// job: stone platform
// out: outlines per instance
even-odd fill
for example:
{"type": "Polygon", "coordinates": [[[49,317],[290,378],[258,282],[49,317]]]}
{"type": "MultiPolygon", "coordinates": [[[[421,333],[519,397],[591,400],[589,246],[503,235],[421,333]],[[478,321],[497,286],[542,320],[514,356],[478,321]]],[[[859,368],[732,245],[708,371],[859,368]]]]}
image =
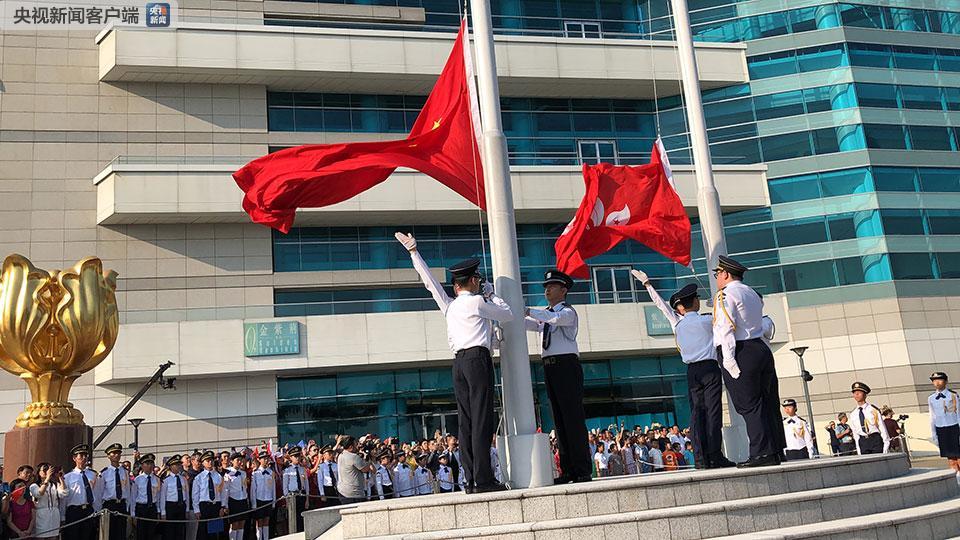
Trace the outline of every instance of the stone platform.
{"type": "Polygon", "coordinates": [[[695,539],[724,537],[745,538],[908,538],[912,540],[949,538],[960,533],[960,490],[954,473],[945,469],[911,469],[904,454],[831,458],[788,463],[775,467],[672,472],[597,480],[589,483],[473,495],[458,493],[388,500],[307,512],[307,540],[314,540],[335,523],[343,539],[440,540],[473,538],[519,540],[590,538],[625,540],[647,538],[695,539]]]}

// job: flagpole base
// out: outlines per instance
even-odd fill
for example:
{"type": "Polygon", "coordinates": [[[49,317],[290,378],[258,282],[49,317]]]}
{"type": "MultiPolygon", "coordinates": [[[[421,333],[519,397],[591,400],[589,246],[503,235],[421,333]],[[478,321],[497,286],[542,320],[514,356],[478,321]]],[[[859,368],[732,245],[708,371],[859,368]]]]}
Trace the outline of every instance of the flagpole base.
{"type": "Polygon", "coordinates": [[[497,448],[502,449],[501,457],[506,465],[502,468],[505,480],[513,489],[540,487],[553,485],[553,460],[550,452],[549,435],[541,433],[532,434],[497,436],[497,448]]]}

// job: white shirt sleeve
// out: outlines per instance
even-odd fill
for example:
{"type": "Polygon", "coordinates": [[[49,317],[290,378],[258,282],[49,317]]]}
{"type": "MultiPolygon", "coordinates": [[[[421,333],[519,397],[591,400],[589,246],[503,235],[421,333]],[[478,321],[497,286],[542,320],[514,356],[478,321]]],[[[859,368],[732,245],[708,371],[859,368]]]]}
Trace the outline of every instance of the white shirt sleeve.
{"type": "Polygon", "coordinates": [[[200,513],[199,506],[200,496],[201,492],[200,487],[201,481],[201,476],[204,473],[201,473],[195,477],[192,483],[192,489],[193,511],[196,515],[200,513]]]}
{"type": "Polygon", "coordinates": [[[442,286],[432,274],[429,268],[417,250],[410,253],[414,268],[420,277],[424,285],[431,295],[441,311],[445,314],[448,306],[453,300],[444,291],[442,286]]]}
{"type": "Polygon", "coordinates": [[[541,331],[542,327],[541,328],[542,323],[530,316],[525,316],[525,327],[527,331],[533,332],[537,332],[541,331]]]}
{"type": "Polygon", "coordinates": [[[934,410],[934,396],[937,394],[931,394],[928,398],[928,407],[930,419],[931,435],[931,439],[935,445],[939,446],[936,428],[936,422],[934,410]]]}
{"type": "Polygon", "coordinates": [[[655,305],[670,322],[672,327],[676,327],[680,320],[680,319],[676,312],[671,308],[667,304],[653,287],[648,283],[645,287],[652,300],[655,305]]]}
{"type": "Polygon", "coordinates": [[[775,324],[769,316],[764,315],[761,320],[762,331],[764,340],[768,343],[774,338],[775,334],[775,324]]]}
{"type": "Polygon", "coordinates": [[[722,290],[717,293],[713,317],[714,344],[721,348],[722,358],[721,362],[724,368],[735,378],[739,378],[740,370],[735,357],[735,324],[731,315],[735,309],[734,301],[722,290]]]}
{"type": "Polygon", "coordinates": [[[574,326],[578,323],[576,314],[573,310],[563,308],[558,311],[543,310],[537,309],[531,309],[529,317],[538,322],[553,325],[551,326],[564,327],[574,326]]]}
{"type": "Polygon", "coordinates": [[[481,317],[499,322],[508,322],[513,319],[513,315],[509,305],[499,297],[494,294],[489,296],[488,301],[483,301],[483,297],[479,296],[478,312],[481,317]]]}

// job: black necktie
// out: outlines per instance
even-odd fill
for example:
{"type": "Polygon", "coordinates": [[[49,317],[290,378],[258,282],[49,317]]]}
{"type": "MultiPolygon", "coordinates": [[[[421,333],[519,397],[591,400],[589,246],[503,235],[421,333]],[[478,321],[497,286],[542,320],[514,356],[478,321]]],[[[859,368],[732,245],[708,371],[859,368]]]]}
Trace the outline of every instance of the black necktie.
{"type": "Polygon", "coordinates": [[[93,504],[93,494],[91,486],[85,474],[85,471],[80,470],[81,475],[85,490],[86,504],[93,504]]]}
{"type": "Polygon", "coordinates": [[[115,468],[115,498],[119,501],[122,497],[121,477],[120,475],[119,468],[115,468]]]}
{"type": "Polygon", "coordinates": [[[863,431],[868,434],[869,432],[869,428],[866,422],[865,415],[863,409],[864,408],[859,408],[859,420],[860,420],[863,431]]]}
{"type": "Polygon", "coordinates": [[[263,470],[262,474],[265,475],[269,475],[270,473],[270,471],[265,469],[266,470],[263,470]]]}
{"type": "Polygon", "coordinates": [[[297,491],[300,492],[303,490],[302,479],[301,479],[299,466],[295,466],[295,471],[297,482],[297,491]]]}
{"type": "Polygon", "coordinates": [[[787,423],[790,424],[794,423],[794,420],[793,419],[789,419],[787,423]]]}
{"type": "Polygon", "coordinates": [[[337,479],[334,473],[333,467],[333,463],[328,463],[328,469],[330,477],[331,477],[332,485],[335,489],[337,486],[337,479]]]}
{"type": "MultiPolygon", "coordinates": [[[[542,349],[545,350],[550,347],[551,339],[551,325],[547,323],[544,323],[542,333],[542,349]]],[[[553,308],[551,307],[546,310],[553,313],[553,308]]]]}
{"type": "Polygon", "coordinates": [[[937,400],[941,399],[945,399],[946,396],[942,393],[938,393],[935,399],[937,400]]]}
{"type": "Polygon", "coordinates": [[[183,503],[183,495],[182,482],[180,476],[176,474],[177,494],[177,503],[183,503]]]}
{"type": "Polygon", "coordinates": [[[215,498],[215,493],[214,482],[212,478],[212,473],[208,472],[207,480],[208,488],[208,496],[210,502],[214,502],[216,497],[215,498]]]}
{"type": "Polygon", "coordinates": [[[146,504],[153,504],[152,483],[151,477],[149,474],[147,477],[147,487],[146,485],[147,493],[147,500],[146,504]]]}

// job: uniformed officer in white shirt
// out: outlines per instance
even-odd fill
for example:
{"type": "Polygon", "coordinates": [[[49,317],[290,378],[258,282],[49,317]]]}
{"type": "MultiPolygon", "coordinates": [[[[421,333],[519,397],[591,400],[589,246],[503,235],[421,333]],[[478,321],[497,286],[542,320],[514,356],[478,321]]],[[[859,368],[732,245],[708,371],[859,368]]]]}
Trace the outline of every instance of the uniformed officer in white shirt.
{"type": "Polygon", "coordinates": [[[525,324],[528,331],[537,332],[540,336],[545,385],[555,423],[560,463],[561,475],[554,480],[555,484],[591,481],[592,470],[583,400],[584,395],[582,367],[579,358],[579,349],[576,341],[579,323],[576,310],[566,302],[566,297],[575,282],[568,275],[553,268],[545,273],[543,285],[545,297],[549,307],[545,309],[527,309],[525,324]]]}
{"type": "Polygon", "coordinates": [[[324,499],[323,506],[334,506],[339,504],[339,494],[337,490],[337,465],[334,459],[333,448],[329,445],[325,445],[321,449],[323,460],[318,466],[317,473],[318,485],[324,499]]]}
{"type": "Polygon", "coordinates": [[[242,469],[243,454],[234,451],[230,456],[231,464],[224,473],[225,490],[227,494],[227,506],[230,524],[229,540],[243,540],[244,524],[248,517],[246,513],[249,508],[249,481],[246,471],[242,469]]]}
{"type": "Polygon", "coordinates": [[[292,532],[303,532],[303,513],[306,509],[307,500],[310,494],[309,489],[309,484],[305,468],[300,463],[302,456],[302,451],[300,447],[295,446],[287,453],[292,463],[283,470],[282,483],[283,494],[287,495],[291,493],[295,493],[297,524],[297,530],[292,532]]]}
{"type": "Polygon", "coordinates": [[[948,376],[943,372],[935,372],[929,377],[934,386],[934,391],[928,398],[928,404],[933,442],[938,445],[941,457],[947,458],[950,468],[957,471],[957,480],[960,484],[960,396],[954,391],[947,388],[948,376]]]}
{"type": "Polygon", "coordinates": [[[433,493],[433,489],[434,479],[433,475],[427,466],[428,454],[422,453],[417,456],[417,462],[418,466],[414,472],[414,483],[417,495],[427,495],[433,493]]]}
{"type": "Polygon", "coordinates": [[[890,443],[890,438],[882,417],[881,410],[874,405],[866,401],[866,397],[871,391],[867,384],[860,382],[853,382],[851,390],[858,407],[851,411],[849,417],[851,430],[857,447],[858,454],[872,454],[887,453],[890,443]]]}
{"type": "Polygon", "coordinates": [[[155,455],[148,453],[141,456],[139,463],[141,469],[139,474],[135,477],[132,488],[133,500],[131,515],[145,520],[136,520],[137,540],[152,540],[155,534],[157,522],[147,520],[157,520],[160,514],[161,504],[160,492],[161,482],[154,472],[155,455]]]}
{"type": "MultiPolygon", "coordinates": [[[[214,468],[214,452],[207,450],[200,456],[204,470],[199,473],[194,479],[192,487],[193,511],[197,519],[211,519],[225,516],[227,512],[223,478],[214,468]]],[[[216,533],[208,533],[208,522],[198,523],[198,540],[205,540],[209,538],[216,538],[216,533]]]]}
{"type": "Polygon", "coordinates": [[[721,359],[722,374],[735,409],[744,419],[749,439],[749,459],[737,466],[754,467],[780,464],[786,444],[779,407],[780,402],[778,381],[772,352],[764,340],[763,304],[759,294],[741,281],[747,268],[733,259],[722,255],[714,271],[719,289],[715,303],[713,318],[714,343],[721,359]]]}
{"type": "Polygon", "coordinates": [[[413,479],[413,472],[406,461],[406,454],[401,450],[397,455],[397,464],[394,469],[393,479],[395,487],[395,491],[398,497],[408,497],[416,494],[413,479]]]}
{"type": "Polygon", "coordinates": [[[462,462],[468,478],[467,493],[497,491],[507,489],[495,480],[490,462],[489,445],[496,430],[497,420],[494,409],[494,372],[491,354],[494,340],[493,322],[507,322],[514,319],[510,307],[494,294],[493,287],[478,272],[480,259],[468,259],[448,268],[452,275],[455,298],[451,298],[446,294],[417,251],[415,237],[397,232],[396,237],[410,253],[414,268],[446,318],[449,345],[455,356],[452,372],[455,397],[457,402],[462,462]]]}
{"type": "Polygon", "coordinates": [[[251,516],[256,520],[256,540],[269,540],[269,522],[276,496],[275,481],[276,483],[275,473],[271,465],[271,457],[269,451],[261,450],[258,455],[259,467],[252,472],[250,486],[250,502],[256,509],[251,516]]]}
{"type": "Polygon", "coordinates": [[[110,464],[101,471],[98,493],[102,508],[115,512],[110,518],[110,529],[109,534],[110,540],[125,540],[127,536],[127,516],[130,512],[131,496],[130,471],[121,465],[123,446],[117,442],[106,447],[105,452],[108,457],[110,464]]]}
{"type": "MultiPolygon", "coordinates": [[[[655,305],[670,323],[674,332],[678,351],[687,367],[687,381],[691,415],[690,421],[691,435],[695,459],[699,468],[718,468],[735,466],[722,454],[722,375],[717,359],[717,353],[713,337],[713,319],[711,315],[699,313],[700,299],[696,284],[688,284],[670,296],[669,306],[652,286],[647,275],[640,270],[633,270],[632,275],[643,284],[655,305]]],[[[681,447],[686,442],[680,440],[681,447]]]]}
{"type": "Polygon", "coordinates": [[[376,472],[380,489],[380,499],[395,497],[394,491],[393,478],[391,468],[392,457],[389,451],[384,451],[379,456],[379,464],[376,472]]]}
{"type": "MultiPolygon", "coordinates": [[[[81,520],[100,510],[100,505],[97,473],[88,467],[88,461],[90,454],[89,445],[81,443],[71,448],[71,454],[75,465],[74,469],[64,475],[64,485],[65,491],[63,495],[64,513],[64,525],[81,520]]],[[[80,524],[64,528],[62,536],[64,540],[94,540],[98,534],[98,523],[96,519],[88,519],[80,524]]]]}
{"type": "Polygon", "coordinates": [[[168,519],[172,522],[162,524],[162,534],[164,540],[180,540],[186,537],[185,524],[177,521],[185,520],[187,515],[187,504],[189,500],[189,482],[188,477],[182,470],[181,460],[183,456],[175,455],[167,459],[166,463],[168,472],[161,482],[160,497],[160,517],[164,520],[168,519]]]}
{"type": "Polygon", "coordinates": [[[787,445],[785,449],[785,456],[787,461],[812,458],[814,454],[813,447],[813,441],[810,427],[805,420],[796,415],[797,407],[797,402],[793,399],[783,399],[782,404],[786,416],[783,420],[783,428],[787,445]]]}

